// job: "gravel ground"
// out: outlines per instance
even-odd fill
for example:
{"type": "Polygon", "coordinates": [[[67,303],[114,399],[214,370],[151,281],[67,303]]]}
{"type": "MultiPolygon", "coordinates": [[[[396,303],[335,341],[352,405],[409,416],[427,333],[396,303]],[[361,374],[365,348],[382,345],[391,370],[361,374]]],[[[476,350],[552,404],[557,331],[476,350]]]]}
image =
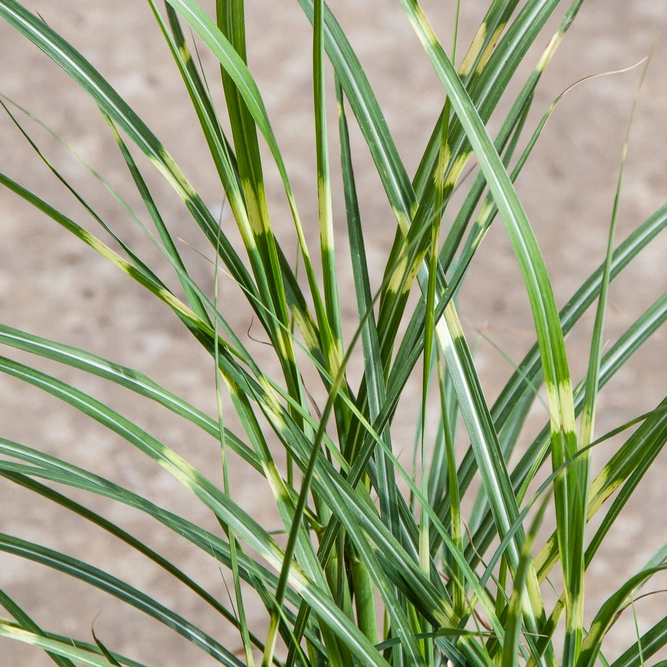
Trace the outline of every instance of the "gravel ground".
{"type": "MultiPolygon", "coordinates": [[[[0,191],[0,318],[7,324],[91,351],[141,371],[203,409],[214,412],[211,362],[168,311],[82,244],[6,191],[0,191]]],[[[640,69],[592,80],[570,92],[559,105],[517,186],[544,253],[561,306],[603,258],[626,125],[640,73],[640,69]]],[[[582,76],[631,67],[655,49],[633,124],[617,235],[621,239],[667,200],[667,3],[657,0],[587,0],[536,95],[534,121],[560,92],[582,76]]],[[[155,28],[147,3],[124,0],[33,0],[29,5],[82,50],[160,137],[213,210],[221,204],[221,192],[170,57],[155,28]]],[[[257,78],[287,164],[310,238],[317,238],[308,23],[296,2],[247,1],[251,69],[257,78]]],[[[332,0],[329,4],[342,23],[368,73],[409,172],[413,173],[443,101],[443,92],[396,0],[332,0]]],[[[118,481],[215,530],[210,515],[192,504],[180,484],[88,419],[18,381],[0,376],[0,435],[62,457],[118,481]]],[[[91,626],[107,645],[149,665],[203,667],[214,662],[158,625],[63,576],[14,557],[0,554],[0,585],[47,629],[78,637],[90,637],[91,626]]],[[[95,109],[57,68],[0,21],[0,92],[37,114],[120,189],[128,184],[124,169],[95,109]]],[[[0,530],[61,549],[128,580],[221,637],[215,616],[134,553],[6,481],[0,484],[0,530]]],[[[532,343],[530,312],[509,242],[499,222],[484,241],[462,296],[460,311],[471,342],[482,332],[516,362],[532,343]]],[[[663,454],[646,477],[587,576],[589,615],[667,540],[667,519],[664,511],[667,459],[663,454]]],[[[659,333],[601,394],[599,434],[655,406],[667,393],[667,358],[664,333],[659,333]]],[[[218,475],[218,449],[177,420],[105,384],[47,364],[39,364],[125,413],[202,469],[218,475]]],[[[667,287],[667,239],[663,234],[611,288],[607,335],[611,342],[667,287]]],[[[84,217],[6,117],[0,120],[0,169],[83,221],[84,217]]],[[[158,252],[110,198],[52,136],[37,130],[40,145],[90,197],[90,203],[152,265],[166,268],[158,252]]],[[[134,513],[94,499],[93,507],[177,562],[198,581],[225,598],[217,566],[134,513]]],[[[369,158],[355,134],[357,170],[370,256],[381,268],[390,247],[395,225],[369,158]]],[[[234,497],[265,525],[279,524],[263,486],[233,461],[234,497]]],[[[163,215],[185,241],[200,250],[206,247],[168,187],[156,176],[149,181],[164,202],[163,215]]],[[[487,395],[494,398],[512,369],[492,345],[482,339],[476,353],[487,395]]],[[[15,643],[0,639],[0,667],[35,667],[52,664],[45,655],[15,643]]],[[[575,377],[584,372],[591,325],[590,317],[567,340],[575,377]]],[[[468,0],[462,6],[461,44],[468,43],[488,2],[468,0]]],[[[289,246],[289,228],[277,175],[267,173],[268,196],[277,202],[278,235],[289,246]]],[[[636,611],[643,630],[665,615],[665,595],[641,600],[636,611]]],[[[454,2],[424,2],[440,34],[449,34],[454,2]]],[[[612,658],[633,640],[632,622],[615,627],[606,646],[612,658]]],[[[185,247],[195,278],[212,285],[212,267],[185,247]]],[[[341,247],[341,294],[351,294],[351,270],[341,247]]],[[[251,319],[242,306],[231,302],[238,331],[245,332],[251,319]]],[[[349,329],[356,313],[353,298],[343,303],[349,329]]],[[[232,286],[223,282],[221,299],[238,299],[232,286]]],[[[338,204],[335,223],[344,231],[344,212],[338,204]]],[[[406,418],[403,436],[411,443],[411,421],[406,418]]],[[[237,638],[222,635],[229,648],[237,648],[237,638]]],[[[608,449],[594,463],[598,470],[608,449]]],[[[538,408],[535,425],[545,419],[538,408]]]]}

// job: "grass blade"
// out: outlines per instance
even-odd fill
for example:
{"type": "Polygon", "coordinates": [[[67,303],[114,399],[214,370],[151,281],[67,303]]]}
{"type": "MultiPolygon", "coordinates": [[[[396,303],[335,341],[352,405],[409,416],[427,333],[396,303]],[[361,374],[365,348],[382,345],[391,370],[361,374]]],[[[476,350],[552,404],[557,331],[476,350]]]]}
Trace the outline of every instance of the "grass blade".
{"type": "MultiPolygon", "coordinates": [[[[112,663],[86,650],[72,646],[71,640],[49,638],[36,633],[21,629],[6,621],[0,619],[0,637],[21,641],[67,659],[92,667],[107,667],[112,663]]],[[[145,667],[136,662],[124,660],[123,664],[133,667],[145,667]]]]}
{"type": "MultiPolygon", "coordinates": [[[[0,603],[16,620],[21,629],[42,637],[47,637],[43,631],[25,612],[19,605],[2,590],[0,588],[0,603]]],[[[47,654],[58,667],[75,667],[72,661],[57,654],[46,651],[47,654]]]]}
{"type": "Polygon", "coordinates": [[[199,647],[221,663],[230,667],[243,667],[241,662],[229,651],[201,630],[151,598],[118,579],[89,565],[53,550],[4,534],[0,534],[0,550],[53,568],[80,579],[118,598],[160,621],[199,647]]]}
{"type": "Polygon", "coordinates": [[[618,613],[632,595],[634,591],[656,573],[667,569],[667,565],[658,565],[658,566],[646,568],[631,578],[615,593],[606,601],[592,622],[590,630],[583,643],[581,654],[577,663],[577,667],[593,667],[598,657],[603,639],[616,619],[618,613]]]}
{"type": "Polygon", "coordinates": [[[650,657],[667,644],[667,617],[665,617],[651,628],[632,646],[613,662],[611,667],[640,667],[646,659],[650,657]]]}
{"type": "Polygon", "coordinates": [[[549,499],[548,495],[540,506],[524,543],[517,573],[514,579],[514,587],[508,609],[506,625],[505,641],[503,642],[502,667],[515,667],[518,663],[519,648],[523,601],[526,594],[526,586],[532,558],[532,548],[540,526],[547,508],[549,499]]]}

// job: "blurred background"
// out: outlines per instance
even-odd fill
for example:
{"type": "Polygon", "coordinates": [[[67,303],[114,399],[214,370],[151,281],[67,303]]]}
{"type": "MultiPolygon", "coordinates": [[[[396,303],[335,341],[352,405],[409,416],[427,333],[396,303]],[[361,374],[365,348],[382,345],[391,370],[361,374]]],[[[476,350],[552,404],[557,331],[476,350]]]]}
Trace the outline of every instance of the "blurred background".
{"type": "MultiPolygon", "coordinates": [[[[7,191],[0,190],[0,317],[3,323],[90,351],[140,371],[207,412],[215,414],[213,363],[167,308],[67,232],[7,191]]],[[[564,96],[516,185],[538,238],[561,307],[603,259],[626,129],[642,66],[630,71],[587,81],[564,96]]],[[[587,0],[538,87],[528,132],[563,89],[585,76],[628,68],[653,53],[632,128],[617,233],[619,242],[667,200],[667,4],[658,0],[587,0]]],[[[160,138],[214,213],[230,228],[231,220],[194,114],[147,4],[128,0],[32,0],[28,6],[75,45],[103,73],[160,138]]],[[[310,241],[316,244],[317,222],[310,27],[297,2],[247,0],[249,65],[262,93],[288,168],[310,241]]],[[[340,21],[367,72],[409,173],[412,177],[444,101],[444,93],[397,0],[332,0],[328,4],[340,21]]],[[[0,375],[0,435],[66,459],[112,479],[214,530],[216,521],[173,478],[96,423],[37,390],[0,375]]],[[[204,667],[215,662],[156,623],[69,578],[13,556],[0,554],[0,585],[48,630],[91,640],[91,627],[108,647],[151,665],[204,667]]],[[[51,62],[5,23],[0,21],[0,93],[28,109],[65,140],[141,211],[115,144],[94,104],[51,62]]],[[[108,536],[2,479],[0,483],[0,530],[65,551],[131,582],[234,647],[242,645],[199,600],[171,582],[151,564],[108,536]]],[[[529,306],[511,247],[498,218],[475,259],[460,299],[460,312],[490,402],[534,341],[529,306]]],[[[605,599],[667,541],[666,490],[667,458],[663,452],[620,518],[587,576],[587,612],[591,618],[605,599]]],[[[41,361],[35,364],[101,399],[141,425],[215,479],[219,479],[219,447],[163,411],[105,383],[41,361]]],[[[596,433],[600,435],[656,406],[667,393],[667,358],[664,332],[659,332],[601,393],[596,433]]],[[[147,261],[167,275],[166,261],[134,222],[61,142],[18,112],[38,144],[113,229],[147,261]]],[[[612,343],[667,287],[667,239],[663,234],[611,285],[606,337],[612,343]]],[[[0,113],[0,169],[93,231],[94,225],[33,151],[7,115],[0,113]]],[[[226,600],[225,587],[216,564],[167,531],[131,511],[92,498],[92,507],[175,561],[204,586],[226,600]]],[[[369,256],[378,267],[377,286],[394,236],[395,222],[362,137],[353,131],[354,158],[369,256]]],[[[144,162],[151,186],[197,280],[213,289],[213,270],[206,242],[169,186],[144,162]]],[[[234,460],[234,498],[266,526],[280,525],[266,487],[234,460]]],[[[350,264],[345,243],[344,205],[339,196],[335,202],[338,259],[348,340],[357,318],[350,264]]],[[[235,287],[221,280],[222,310],[255,353],[263,354],[250,318],[235,287]]],[[[266,180],[277,235],[287,249],[295,247],[278,173],[267,167],[266,180]]],[[[593,313],[566,339],[575,381],[586,371],[593,313]]],[[[0,639],[0,667],[36,667],[53,664],[37,650],[0,639]]],[[[455,11],[454,0],[429,0],[422,5],[445,45],[450,45],[455,11]]],[[[467,0],[461,3],[459,63],[490,2],[467,0]]],[[[643,599],[636,607],[641,633],[665,615],[665,594],[643,599]]],[[[630,614],[614,628],[606,645],[611,659],[635,640],[630,614]]],[[[516,77],[523,84],[568,5],[563,3],[516,77]]],[[[399,411],[395,427],[410,462],[415,419],[407,406],[399,411]]],[[[493,135],[519,87],[509,89],[490,125],[493,135]]],[[[201,50],[212,90],[220,87],[213,61],[201,50]]],[[[614,449],[613,441],[593,460],[596,472],[614,449]]],[[[538,401],[532,421],[540,429],[547,415],[538,401]]],[[[336,109],[330,104],[333,141],[336,109]]],[[[332,140],[332,161],[339,159],[332,140]]]]}

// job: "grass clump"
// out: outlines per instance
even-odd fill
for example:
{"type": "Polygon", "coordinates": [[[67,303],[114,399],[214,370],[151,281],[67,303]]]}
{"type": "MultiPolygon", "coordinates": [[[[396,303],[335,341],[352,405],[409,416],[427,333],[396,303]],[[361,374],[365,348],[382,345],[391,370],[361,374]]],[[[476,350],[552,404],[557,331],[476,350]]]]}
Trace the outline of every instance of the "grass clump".
{"type": "MultiPolygon", "coordinates": [[[[37,387],[85,414],[170,473],[216,523],[200,524],[146,491],[69,462],[67,452],[50,453],[0,436],[0,475],[103,529],[192,591],[216,613],[217,630],[204,629],[123,578],[43,544],[2,533],[0,551],[67,573],[157,620],[222,665],[349,666],[528,665],[592,667],[600,659],[606,634],[646,581],[665,568],[666,547],[626,581],[615,582],[598,611],[585,606],[584,575],[617,517],[667,440],[665,403],[596,437],[594,426],[599,391],[667,318],[667,294],[663,294],[607,349],[603,344],[608,285],[667,225],[667,206],[654,213],[618,245],[614,239],[621,182],[619,178],[605,258],[560,311],[533,229],[514,186],[556,103],[536,122],[530,113],[537,85],[583,3],[578,0],[563,9],[556,0],[493,0],[466,52],[459,43],[457,27],[446,50],[416,0],[399,1],[443,88],[445,102],[415,174],[409,177],[363,68],[332,11],[322,0],[298,0],[311,25],[317,233],[305,222],[264,99],[247,63],[254,42],[247,40],[243,0],[217,0],[210,13],[194,0],[147,1],[192,103],[224,197],[226,218],[217,217],[151,129],[91,63],[50,25],[16,0],[0,0],[0,17],[64,70],[97,104],[129,173],[134,193],[118,193],[96,172],[167,261],[151,263],[71,185],[28,134],[16,105],[2,103],[35,151],[111,239],[106,243],[40,194],[0,172],[0,183],[90,247],[169,309],[200,345],[216,375],[208,414],[142,374],[98,355],[1,323],[0,342],[10,355],[0,357],[1,372],[37,387]],[[489,403],[459,317],[458,298],[492,223],[506,229],[532,312],[535,344],[515,368],[495,402],[489,403]],[[188,424],[199,446],[219,450],[219,470],[199,469],[121,410],[31,364],[31,355],[102,378],[163,407],[188,424]],[[208,590],[177,566],[176,559],[96,512],[97,495],[158,521],[221,569],[227,595],[208,590]],[[393,216],[391,249],[380,271],[367,257],[362,191],[354,169],[352,131],[364,138],[393,216]],[[207,282],[161,209],[153,167],[176,193],[205,241],[214,276],[207,282]],[[237,498],[239,468],[269,488],[281,528],[260,521],[237,498]],[[564,338],[597,303],[587,368],[577,384],[572,377],[564,338]],[[412,388],[419,387],[413,456],[407,458],[396,436],[412,388]],[[516,445],[543,386],[549,421],[521,450],[516,445]],[[622,444],[595,477],[591,472],[596,446],[616,435],[622,444]],[[354,295],[341,293],[341,248],[350,250],[354,295]],[[506,90],[515,91],[495,137],[487,126],[506,90]],[[278,173],[285,198],[276,205],[268,195],[264,172],[278,173]],[[554,16],[557,28],[536,60],[532,46],[544,42],[545,24],[554,16]],[[236,309],[252,313],[252,331],[237,328],[236,309]],[[552,535],[538,531],[548,510],[555,516],[552,535]],[[332,164],[340,164],[342,201],[337,201],[332,164]],[[239,650],[231,650],[220,626],[237,633],[239,650]],[[290,217],[289,237],[277,223],[275,209],[290,217]],[[337,102],[337,125],[327,124],[327,108],[337,102]],[[206,58],[215,59],[219,80],[201,65],[206,58]],[[144,205],[141,214],[125,202],[133,197],[144,205]],[[219,281],[235,289],[221,298],[219,281]],[[522,62],[533,68],[522,80],[522,62]]],[[[92,632],[92,641],[62,636],[36,622],[21,600],[0,590],[0,603],[11,618],[0,619],[0,635],[41,648],[58,665],[139,665],[92,632]]],[[[611,667],[643,664],[667,643],[664,618],[635,641],[611,667]]]]}

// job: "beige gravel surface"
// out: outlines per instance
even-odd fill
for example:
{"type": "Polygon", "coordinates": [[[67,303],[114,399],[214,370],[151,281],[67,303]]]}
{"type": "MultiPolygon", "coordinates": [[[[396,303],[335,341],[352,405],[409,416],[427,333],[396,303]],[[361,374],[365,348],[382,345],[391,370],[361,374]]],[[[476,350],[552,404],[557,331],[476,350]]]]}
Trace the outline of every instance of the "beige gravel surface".
{"type": "MultiPolygon", "coordinates": [[[[0,192],[0,318],[4,323],[91,351],[142,372],[211,414],[215,411],[211,361],[167,309],[67,233],[4,190],[0,192]]],[[[517,186],[547,260],[558,302],[561,306],[603,258],[625,128],[641,70],[585,82],[563,98],[517,186]]],[[[617,235],[622,238],[667,200],[667,4],[661,0],[588,0],[538,90],[535,106],[540,114],[560,92],[580,77],[633,66],[655,48],[632,132],[617,235]]],[[[173,154],[212,210],[219,211],[223,199],[194,118],[146,3],[127,0],[33,0],[28,5],[81,49],[144,118],[173,154]]],[[[295,0],[247,0],[250,59],[286,160],[311,241],[317,237],[311,90],[309,26],[295,0]]],[[[173,478],[104,429],[37,390],[0,375],[0,435],[62,457],[130,487],[214,530],[215,521],[173,478]]],[[[342,23],[367,70],[409,172],[413,173],[443,101],[443,92],[397,0],[333,0],[329,4],[342,23]]],[[[150,666],[206,666],[215,662],[138,613],[62,575],[9,555],[0,554],[0,584],[48,630],[90,639],[91,626],[107,645],[150,666]]],[[[126,579],[237,649],[241,644],[202,603],[132,551],[5,480],[0,485],[0,530],[61,549],[126,579]]],[[[0,21],[0,91],[37,114],[123,192],[131,192],[125,170],[95,109],[61,71],[0,21]]],[[[460,312],[472,343],[481,330],[516,363],[532,343],[530,312],[511,248],[499,221],[485,239],[461,298],[460,312]]],[[[667,458],[662,454],[618,522],[609,541],[587,575],[589,615],[667,540],[666,490],[667,458]]],[[[126,414],[217,480],[220,455],[216,443],[133,395],[51,364],[37,363],[126,414]]],[[[599,434],[655,406],[667,393],[665,334],[660,332],[601,394],[599,434]]],[[[663,234],[611,288],[607,336],[611,342],[667,287],[667,239],[663,234]]],[[[176,537],[129,511],[93,498],[91,506],[178,563],[201,584],[226,600],[218,566],[176,537]]],[[[54,138],[35,129],[41,147],[82,190],[109,224],[165,274],[165,261],[137,227],[54,138]]],[[[84,222],[85,215],[36,157],[7,117],[0,116],[0,169],[84,222]]],[[[391,245],[395,224],[369,157],[355,133],[356,163],[370,258],[381,268],[391,245]]],[[[267,487],[232,460],[234,498],[255,517],[270,527],[279,525],[267,487]]],[[[149,179],[177,236],[203,252],[207,246],[179,202],[157,174],[149,179]]],[[[494,398],[512,369],[493,346],[481,340],[476,355],[487,395],[494,398]]],[[[0,639],[0,667],[38,667],[53,663],[34,649],[0,639]]],[[[221,301],[243,337],[252,321],[233,286],[222,280],[221,301]]],[[[267,180],[279,237],[290,247],[290,229],[276,173],[268,169],[267,180]]],[[[575,378],[585,370],[591,317],[567,339],[575,378]]],[[[355,315],[351,272],[341,240],[340,284],[349,335],[355,315]]],[[[643,630],[666,614],[665,594],[638,602],[637,613],[643,630]]],[[[463,1],[461,43],[467,45],[488,2],[463,1]]],[[[454,2],[431,1],[423,4],[441,34],[450,34],[454,2]]],[[[632,622],[615,627],[607,644],[612,658],[633,640],[632,622]]],[[[184,244],[184,252],[198,281],[212,286],[212,267],[184,244]]],[[[397,418],[397,442],[404,439],[407,458],[412,440],[412,415],[407,404],[397,418]]],[[[344,210],[338,200],[335,223],[344,235],[344,210]]],[[[262,346],[245,337],[255,354],[269,356],[262,346]]],[[[612,450],[613,443],[595,459],[596,470],[612,450]]],[[[545,413],[536,408],[533,423],[540,427],[545,413]]]]}

